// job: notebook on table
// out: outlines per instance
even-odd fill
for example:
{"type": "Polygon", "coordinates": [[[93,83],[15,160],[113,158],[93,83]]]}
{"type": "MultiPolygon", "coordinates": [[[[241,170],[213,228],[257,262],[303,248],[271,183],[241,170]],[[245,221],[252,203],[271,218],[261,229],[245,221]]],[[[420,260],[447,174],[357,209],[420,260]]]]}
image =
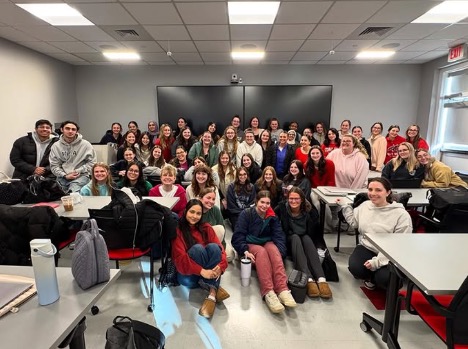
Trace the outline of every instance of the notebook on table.
{"type": "Polygon", "coordinates": [[[330,196],[346,196],[350,194],[356,194],[356,191],[346,188],[340,188],[329,186],[318,186],[317,189],[318,190],[325,195],[330,196]]]}
{"type": "Polygon", "coordinates": [[[400,189],[411,188],[420,188],[421,186],[422,178],[420,179],[391,179],[390,181],[392,185],[392,188],[400,189]]]}
{"type": "Polygon", "coordinates": [[[13,310],[13,308],[17,307],[24,302],[36,294],[36,289],[34,283],[34,279],[13,275],[0,274],[0,317],[13,310]]]}

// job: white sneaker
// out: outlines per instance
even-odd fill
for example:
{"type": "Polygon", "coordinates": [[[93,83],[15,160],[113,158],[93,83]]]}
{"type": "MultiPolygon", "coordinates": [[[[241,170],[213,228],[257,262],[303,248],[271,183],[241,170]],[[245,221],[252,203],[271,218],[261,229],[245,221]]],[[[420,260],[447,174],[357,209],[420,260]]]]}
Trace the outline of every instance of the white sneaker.
{"type": "Polygon", "coordinates": [[[274,292],[275,291],[269,291],[265,296],[265,301],[271,312],[277,314],[277,313],[281,313],[285,309],[283,305],[280,302],[277,296],[274,292]]]}
{"type": "Polygon", "coordinates": [[[287,290],[283,291],[278,295],[279,301],[283,304],[288,307],[296,307],[297,305],[292,295],[290,290],[287,290]]]}

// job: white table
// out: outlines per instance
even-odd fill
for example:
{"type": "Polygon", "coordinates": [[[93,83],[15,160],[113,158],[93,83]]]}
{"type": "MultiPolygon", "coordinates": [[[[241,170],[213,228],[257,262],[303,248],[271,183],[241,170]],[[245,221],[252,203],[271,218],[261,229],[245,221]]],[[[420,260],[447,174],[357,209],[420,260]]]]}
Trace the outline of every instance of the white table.
{"type": "MultiPolygon", "coordinates": [[[[396,309],[399,286],[399,278],[396,272],[392,270],[392,265],[418,286],[424,292],[429,295],[448,294],[455,294],[468,274],[468,255],[465,250],[468,245],[468,234],[367,234],[366,236],[370,242],[390,260],[391,279],[388,287],[384,322],[380,328],[383,340],[387,342],[388,334],[396,320],[396,309]]],[[[376,320],[364,313],[364,319],[376,320]]]]}
{"type": "MultiPolygon", "coordinates": [[[[89,218],[88,209],[100,209],[107,205],[111,202],[111,196],[83,196],[82,202],[74,205],[73,211],[65,211],[61,203],[55,210],[59,216],[67,217],[73,220],[85,220],[89,218]]],[[[143,199],[149,199],[169,208],[172,209],[179,199],[178,197],[143,197],[143,199]]]]}
{"type": "MultiPolygon", "coordinates": [[[[36,295],[20,306],[18,313],[10,313],[0,318],[1,347],[9,347],[17,349],[43,349],[56,348],[80,322],[108,288],[115,282],[120,275],[121,271],[116,269],[111,269],[110,273],[111,277],[109,281],[95,286],[87,290],[82,290],[74,280],[70,268],[56,268],[59,287],[60,297],[55,303],[45,306],[40,306],[36,295]]],[[[34,277],[32,267],[12,266],[0,266],[0,273],[34,277]]]]}

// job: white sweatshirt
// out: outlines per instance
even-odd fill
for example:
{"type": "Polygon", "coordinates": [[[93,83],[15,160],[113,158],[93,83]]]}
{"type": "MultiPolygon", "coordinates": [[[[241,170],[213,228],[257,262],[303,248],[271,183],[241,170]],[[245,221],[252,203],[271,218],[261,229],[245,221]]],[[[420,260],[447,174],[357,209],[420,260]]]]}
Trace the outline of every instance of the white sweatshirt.
{"type": "Polygon", "coordinates": [[[366,239],[366,234],[397,233],[412,233],[412,223],[410,215],[404,208],[402,204],[394,202],[382,207],[377,207],[370,200],[364,202],[353,210],[350,205],[342,207],[342,212],[347,222],[354,228],[360,232],[360,244],[378,254],[371,261],[373,271],[388,264],[388,259],[366,239]]]}

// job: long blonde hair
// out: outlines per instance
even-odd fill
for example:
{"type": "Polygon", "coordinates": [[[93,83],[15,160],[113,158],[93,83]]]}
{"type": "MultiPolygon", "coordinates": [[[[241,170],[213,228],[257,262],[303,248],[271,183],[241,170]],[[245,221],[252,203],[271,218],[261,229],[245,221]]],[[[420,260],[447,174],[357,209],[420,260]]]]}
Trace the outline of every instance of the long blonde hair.
{"type": "Polygon", "coordinates": [[[111,195],[112,191],[112,178],[109,166],[106,164],[102,162],[98,162],[93,165],[91,173],[92,173],[91,186],[91,192],[93,196],[100,196],[99,188],[98,187],[98,183],[95,178],[94,174],[94,170],[96,167],[100,167],[106,170],[107,174],[107,177],[105,185],[106,185],[108,193],[108,195],[111,195]]]}
{"type": "MultiPolygon", "coordinates": [[[[402,146],[406,146],[410,153],[408,159],[404,161],[406,161],[406,167],[408,171],[410,173],[420,166],[418,159],[417,161],[415,150],[412,144],[408,142],[401,142],[398,147],[402,146]]],[[[404,160],[401,157],[399,153],[398,153],[397,157],[396,157],[391,160],[393,165],[393,172],[394,170],[394,173],[404,160]]]]}
{"type": "Polygon", "coordinates": [[[227,126],[225,130],[224,131],[223,135],[218,141],[218,145],[222,139],[223,141],[223,149],[221,150],[228,152],[228,153],[232,151],[233,154],[236,154],[239,143],[237,137],[237,133],[236,129],[232,126],[227,126]],[[234,132],[234,137],[230,142],[228,139],[226,135],[226,134],[229,129],[233,130],[234,132]],[[232,150],[230,149],[229,148],[229,144],[232,144],[232,150]]]}
{"type": "Polygon", "coordinates": [[[353,149],[357,148],[365,157],[367,160],[369,157],[369,156],[365,148],[359,140],[354,135],[350,134],[345,134],[347,135],[343,135],[342,138],[343,139],[346,137],[351,138],[353,142],[353,149]]]}

